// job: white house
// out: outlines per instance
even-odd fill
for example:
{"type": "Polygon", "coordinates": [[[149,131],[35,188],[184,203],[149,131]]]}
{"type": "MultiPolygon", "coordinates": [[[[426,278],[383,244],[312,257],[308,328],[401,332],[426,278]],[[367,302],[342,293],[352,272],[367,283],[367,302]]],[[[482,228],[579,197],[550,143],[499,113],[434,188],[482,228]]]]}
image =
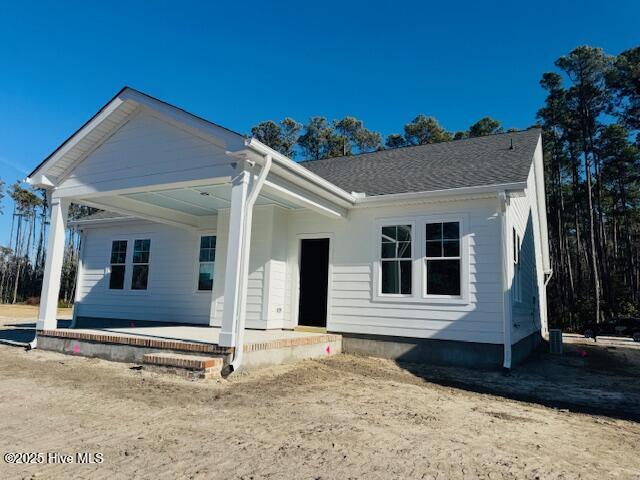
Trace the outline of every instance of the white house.
{"type": "Polygon", "coordinates": [[[83,235],[75,311],[77,319],[101,319],[105,322],[139,321],[202,324],[221,328],[219,344],[230,348],[241,342],[244,329],[293,329],[301,325],[322,327],[343,336],[343,350],[408,360],[510,367],[529,353],[546,329],[546,281],[551,274],[548,249],[541,137],[539,129],[376,152],[348,157],[297,163],[260,143],[135,90],[126,87],[33,171],[27,181],[51,193],[51,225],[38,329],[55,329],[68,204],[74,202],[105,210],[77,222],[83,235]]]}

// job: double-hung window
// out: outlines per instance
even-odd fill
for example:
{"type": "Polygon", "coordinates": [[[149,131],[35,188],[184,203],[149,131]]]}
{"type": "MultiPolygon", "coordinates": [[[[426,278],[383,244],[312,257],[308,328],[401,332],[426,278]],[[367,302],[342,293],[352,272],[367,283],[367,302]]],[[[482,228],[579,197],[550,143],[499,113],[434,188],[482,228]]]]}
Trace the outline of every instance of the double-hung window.
{"type": "Polygon", "coordinates": [[[380,260],[381,268],[380,272],[381,280],[381,294],[393,294],[410,295],[412,291],[412,225],[390,225],[381,227],[380,250],[380,260]]]}
{"type": "Polygon", "coordinates": [[[116,290],[120,290],[124,289],[125,274],[126,266],[127,240],[113,240],[111,248],[110,266],[109,285],[109,289],[116,290]]]}
{"type": "Polygon", "coordinates": [[[461,247],[460,222],[454,222],[445,222],[427,223],[425,229],[426,253],[425,257],[426,265],[426,295],[461,296],[461,247]]]}
{"type": "Polygon", "coordinates": [[[147,290],[149,271],[150,248],[151,240],[149,239],[136,239],[134,242],[134,249],[132,259],[132,269],[131,290],[147,290]]]}
{"type": "Polygon", "coordinates": [[[149,274],[150,251],[151,239],[133,239],[133,252],[128,252],[129,240],[112,240],[110,262],[109,290],[147,290],[149,274]]]}
{"type": "Polygon", "coordinates": [[[216,236],[207,235],[200,238],[199,258],[198,281],[198,291],[211,291],[213,287],[215,264],[216,240],[216,236]]]}

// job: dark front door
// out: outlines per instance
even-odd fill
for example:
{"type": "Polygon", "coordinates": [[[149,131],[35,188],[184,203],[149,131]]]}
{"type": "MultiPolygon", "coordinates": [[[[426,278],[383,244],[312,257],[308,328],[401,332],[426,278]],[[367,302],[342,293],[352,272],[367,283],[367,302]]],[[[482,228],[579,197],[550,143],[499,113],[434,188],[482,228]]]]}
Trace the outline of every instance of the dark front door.
{"type": "Polygon", "coordinates": [[[300,269],[300,287],[298,324],[306,326],[326,327],[327,313],[328,278],[329,256],[329,238],[301,240],[300,269]]]}

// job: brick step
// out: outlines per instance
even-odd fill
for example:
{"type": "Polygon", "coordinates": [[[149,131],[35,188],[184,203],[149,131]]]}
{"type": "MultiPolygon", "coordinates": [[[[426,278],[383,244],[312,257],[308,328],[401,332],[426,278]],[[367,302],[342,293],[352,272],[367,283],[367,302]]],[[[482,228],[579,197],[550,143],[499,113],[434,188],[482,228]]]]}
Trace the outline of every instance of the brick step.
{"type": "Polygon", "coordinates": [[[223,357],[212,357],[171,353],[150,353],[143,356],[143,364],[146,365],[147,369],[161,373],[174,373],[192,379],[207,379],[220,377],[220,372],[223,366],[223,357]]]}

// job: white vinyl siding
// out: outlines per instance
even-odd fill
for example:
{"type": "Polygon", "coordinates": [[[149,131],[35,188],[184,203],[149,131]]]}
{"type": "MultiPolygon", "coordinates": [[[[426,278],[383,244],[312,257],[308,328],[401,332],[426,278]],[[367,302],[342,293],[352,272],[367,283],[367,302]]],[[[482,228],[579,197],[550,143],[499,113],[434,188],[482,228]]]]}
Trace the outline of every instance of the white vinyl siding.
{"type": "Polygon", "coordinates": [[[136,320],[163,321],[208,324],[211,301],[211,295],[196,295],[193,288],[195,271],[194,253],[199,249],[199,235],[186,230],[149,222],[140,221],[96,228],[85,228],[83,251],[83,268],[78,287],[78,303],[75,307],[79,316],[136,320]],[[129,289],[132,260],[127,261],[125,290],[108,290],[111,242],[117,238],[128,238],[128,256],[132,257],[134,239],[151,239],[150,265],[147,290],[138,291],[129,289]]]}
{"type": "Polygon", "coordinates": [[[231,175],[233,171],[224,148],[171,123],[154,111],[141,107],[129,120],[69,172],[58,189],[59,193],[74,194],[89,187],[95,191],[101,191],[191,180],[231,175]]]}
{"type": "MultiPolygon", "coordinates": [[[[499,225],[497,211],[497,197],[470,201],[442,202],[391,207],[366,208],[351,210],[348,220],[332,220],[318,214],[306,212],[291,212],[289,216],[288,243],[289,249],[287,298],[285,324],[293,327],[296,323],[298,280],[297,274],[298,246],[295,235],[326,233],[332,235],[333,249],[330,281],[328,331],[456,340],[475,342],[503,343],[501,266],[499,252],[499,225]],[[414,232],[418,233],[423,229],[417,221],[462,221],[467,254],[462,255],[467,285],[466,299],[443,299],[437,302],[422,296],[421,264],[425,261],[421,253],[413,256],[413,284],[415,292],[410,298],[386,298],[375,294],[376,261],[379,257],[380,239],[376,233],[380,219],[398,219],[394,224],[405,224],[404,219],[416,219],[414,232]]],[[[414,243],[422,242],[423,234],[419,234],[414,243]]]]}
{"type": "MultiPolygon", "coordinates": [[[[331,249],[327,327],[328,331],[494,343],[499,345],[503,340],[503,306],[497,197],[473,200],[430,203],[392,207],[360,208],[350,211],[348,220],[333,219],[307,211],[289,211],[273,206],[258,206],[254,212],[248,286],[247,328],[292,328],[297,322],[299,239],[307,236],[331,238],[331,249]],[[425,225],[430,222],[460,222],[463,299],[427,299],[423,276],[425,257],[425,225]],[[376,296],[376,266],[380,258],[379,224],[393,218],[395,226],[413,224],[412,293],[408,298],[376,296]]],[[[208,324],[212,299],[215,309],[213,325],[220,325],[224,300],[224,280],[228,234],[228,211],[220,211],[217,222],[216,262],[213,292],[197,292],[195,285],[199,263],[195,257],[199,251],[201,234],[177,228],[146,222],[130,222],[115,226],[86,229],[85,259],[79,292],[78,314],[84,316],[182,322],[208,324]],[[144,296],[124,296],[117,298],[106,289],[111,241],[118,237],[131,239],[152,238],[152,259],[149,275],[149,289],[144,296]]],[[[525,232],[521,256],[524,263],[528,247],[525,232]]],[[[523,300],[528,295],[523,280],[523,300]]],[[[512,199],[514,209],[519,199],[512,199]]]]}
{"type": "Polygon", "coordinates": [[[537,204],[535,194],[535,182],[533,167],[528,180],[527,188],[524,196],[512,198],[509,206],[510,232],[515,232],[517,240],[510,239],[511,251],[509,252],[513,267],[511,274],[512,318],[512,343],[516,343],[520,340],[541,328],[541,303],[546,300],[540,296],[544,295],[542,264],[538,234],[538,219],[537,204]],[[519,250],[515,247],[519,241],[519,250]]]}

